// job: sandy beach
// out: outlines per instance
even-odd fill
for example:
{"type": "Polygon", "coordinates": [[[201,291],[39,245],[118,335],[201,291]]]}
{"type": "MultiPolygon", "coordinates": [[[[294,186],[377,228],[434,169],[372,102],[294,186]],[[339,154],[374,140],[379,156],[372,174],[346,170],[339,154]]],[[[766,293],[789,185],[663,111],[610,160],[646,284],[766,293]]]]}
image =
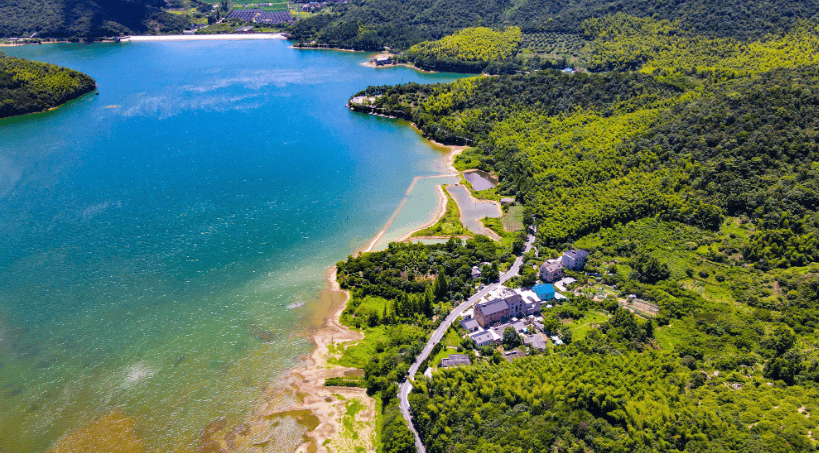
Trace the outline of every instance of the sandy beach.
{"type": "Polygon", "coordinates": [[[220,34],[182,35],[154,35],[132,36],[123,38],[121,42],[176,41],[218,40],[262,40],[277,39],[282,40],[287,38],[281,33],[253,33],[249,34],[220,34]]]}
{"type": "Polygon", "coordinates": [[[328,288],[321,294],[321,301],[332,308],[333,314],[326,319],[323,327],[312,336],[316,347],[307,360],[305,366],[293,370],[288,377],[286,390],[294,393],[300,402],[283,408],[278,406],[275,393],[270,395],[267,402],[256,410],[250,425],[250,432],[269,432],[277,418],[288,416],[297,418],[300,423],[308,427],[303,444],[298,447],[297,452],[356,452],[361,446],[368,452],[375,451],[376,443],[375,419],[376,415],[375,400],[367,395],[365,389],[349,387],[324,387],[326,378],[343,377],[347,373],[360,373],[361,370],[329,364],[327,359],[334,357],[330,350],[330,345],[334,345],[334,349],[341,349],[363,338],[363,334],[352,330],[341,324],[340,317],[350,296],[348,292],[341,290],[336,280],[336,268],[332,266],[327,275],[328,288]],[[348,432],[343,421],[348,405],[357,400],[364,408],[357,413],[352,423],[356,433],[348,432]]]}

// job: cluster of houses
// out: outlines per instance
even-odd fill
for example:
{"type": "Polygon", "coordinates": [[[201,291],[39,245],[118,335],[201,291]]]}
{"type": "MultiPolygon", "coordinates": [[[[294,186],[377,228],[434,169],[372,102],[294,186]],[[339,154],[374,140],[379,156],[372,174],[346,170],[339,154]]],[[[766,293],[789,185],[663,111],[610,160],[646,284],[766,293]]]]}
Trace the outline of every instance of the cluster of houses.
{"type": "Polygon", "coordinates": [[[586,250],[570,250],[565,252],[560,258],[551,259],[546,261],[540,268],[539,273],[541,279],[546,282],[551,283],[563,279],[563,268],[575,271],[581,271],[585,265],[588,254],[586,250]]]}
{"type": "MultiPolygon", "coordinates": [[[[531,289],[512,289],[502,286],[488,295],[486,299],[476,304],[472,310],[466,313],[460,324],[477,348],[501,343],[505,330],[511,326],[523,339],[525,344],[542,350],[546,348],[547,337],[543,337],[546,332],[539,314],[544,303],[565,297],[555,291],[554,285],[549,284],[540,284],[531,289]]],[[[562,344],[559,338],[553,336],[552,340],[557,344],[562,344]]],[[[545,307],[550,309],[553,305],[547,303],[545,307]]]]}
{"type": "MultiPolygon", "coordinates": [[[[584,267],[588,253],[583,250],[568,250],[560,258],[549,260],[540,267],[540,278],[546,282],[539,284],[530,289],[512,289],[502,286],[489,294],[474,306],[472,310],[465,313],[460,325],[466,330],[469,337],[477,347],[499,344],[502,340],[505,329],[511,326],[523,339],[525,345],[544,350],[548,341],[560,346],[562,342],[555,332],[546,332],[540,314],[542,308],[552,308],[550,302],[567,298],[556,290],[566,291],[567,286],[576,280],[563,277],[563,268],[580,271],[584,267]]],[[[473,270],[473,275],[481,275],[477,265],[473,270]]]]}

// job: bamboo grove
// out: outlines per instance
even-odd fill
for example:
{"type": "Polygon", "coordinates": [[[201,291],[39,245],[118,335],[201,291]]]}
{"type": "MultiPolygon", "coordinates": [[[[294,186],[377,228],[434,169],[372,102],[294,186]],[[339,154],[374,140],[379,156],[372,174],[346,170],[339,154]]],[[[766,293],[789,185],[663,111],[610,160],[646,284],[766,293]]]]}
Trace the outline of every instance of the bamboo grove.
{"type": "MultiPolygon", "coordinates": [[[[788,27],[742,40],[725,33],[697,37],[692,24],[617,14],[582,20],[591,72],[568,74],[550,69],[489,77],[471,77],[447,84],[370,87],[360,93],[375,97],[374,111],[412,120],[426,136],[445,143],[470,146],[457,159],[458,168],[476,168],[495,174],[501,182],[494,193],[515,198],[535,220],[540,256],[526,255],[523,266],[535,266],[570,246],[591,251],[586,273],[570,273],[579,282],[566,302],[543,316],[568,344],[509,362],[490,348],[473,349],[469,341],[459,343],[475,364],[416,378],[411,400],[416,428],[431,452],[633,452],[762,452],[815,451],[813,412],[819,407],[819,243],[819,159],[817,133],[819,113],[819,45],[816,22],[796,17],[788,27]],[[622,307],[628,297],[658,306],[656,315],[639,317],[622,307]]],[[[394,259],[377,273],[399,279],[390,285],[405,289],[413,277],[417,294],[433,294],[438,274],[457,280],[461,298],[469,295],[468,263],[434,269],[433,246],[412,246],[428,264],[423,274],[394,259]]],[[[396,325],[433,326],[453,303],[437,297],[431,318],[425,312],[424,296],[383,295],[379,305],[361,292],[357,295],[370,312],[351,306],[350,321],[370,319],[379,307],[416,306],[388,319],[396,325]]],[[[410,434],[402,428],[394,406],[386,404],[382,441],[389,451],[413,451],[410,434]]],[[[355,294],[381,280],[361,269],[353,279],[347,266],[344,279],[355,294]]],[[[377,366],[365,367],[371,390],[387,395],[392,389],[377,366]]],[[[407,360],[421,344],[415,345],[378,356],[378,364],[407,360]]],[[[360,263],[366,254],[342,264],[360,263]]]]}

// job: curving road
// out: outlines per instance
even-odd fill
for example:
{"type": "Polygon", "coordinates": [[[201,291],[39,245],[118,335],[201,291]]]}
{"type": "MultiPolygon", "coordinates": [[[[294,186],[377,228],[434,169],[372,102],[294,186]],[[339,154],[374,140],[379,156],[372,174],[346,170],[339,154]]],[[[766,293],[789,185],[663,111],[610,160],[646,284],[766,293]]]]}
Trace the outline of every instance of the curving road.
{"type": "MultiPolygon", "coordinates": [[[[419,453],[426,453],[425,448],[413,424],[408,397],[412,389],[411,382],[421,364],[429,355],[433,349],[441,340],[452,323],[468,308],[509,279],[517,275],[523,260],[522,254],[515,261],[512,267],[500,277],[499,281],[489,285],[461,304],[451,312],[433,333],[423,350],[409,370],[408,377],[399,387],[399,403],[402,414],[408,423],[410,429],[414,435],[416,447],[419,453]]],[[[529,234],[524,250],[524,254],[531,249],[535,238],[534,234],[529,234]]]]}

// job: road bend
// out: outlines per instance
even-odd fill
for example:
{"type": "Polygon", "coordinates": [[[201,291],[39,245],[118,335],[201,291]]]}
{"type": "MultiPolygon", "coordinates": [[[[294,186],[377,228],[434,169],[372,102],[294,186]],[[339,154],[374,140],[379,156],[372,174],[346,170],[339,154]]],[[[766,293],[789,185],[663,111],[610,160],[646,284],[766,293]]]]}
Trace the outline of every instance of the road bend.
{"type": "MultiPolygon", "coordinates": [[[[398,393],[400,409],[414,437],[416,447],[419,453],[426,453],[425,448],[413,424],[408,397],[412,389],[411,383],[420,366],[429,356],[434,347],[439,343],[452,323],[468,308],[511,278],[517,275],[524,259],[522,254],[515,261],[512,267],[500,277],[499,281],[488,285],[470,298],[456,307],[435,330],[416,360],[409,369],[407,379],[400,384],[398,393]]],[[[535,238],[534,234],[529,234],[524,250],[524,254],[531,249],[535,238]]]]}

